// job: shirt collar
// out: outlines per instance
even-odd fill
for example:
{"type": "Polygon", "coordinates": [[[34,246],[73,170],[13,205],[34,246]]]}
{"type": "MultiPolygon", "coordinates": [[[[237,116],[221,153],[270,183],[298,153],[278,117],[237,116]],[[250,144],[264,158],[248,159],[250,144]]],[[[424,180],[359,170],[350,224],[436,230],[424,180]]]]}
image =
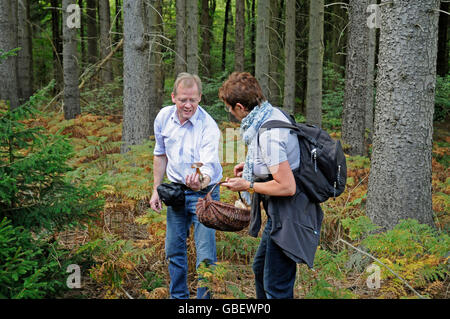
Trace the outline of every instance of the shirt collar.
{"type": "MultiPolygon", "coordinates": [[[[188,120],[187,121],[191,122],[191,123],[194,127],[199,120],[201,110],[200,109],[200,104],[197,108],[197,109],[193,116],[188,120]]],[[[174,110],[171,117],[174,121],[180,125],[181,125],[177,112],[177,108],[175,104],[174,106],[174,110]]]]}

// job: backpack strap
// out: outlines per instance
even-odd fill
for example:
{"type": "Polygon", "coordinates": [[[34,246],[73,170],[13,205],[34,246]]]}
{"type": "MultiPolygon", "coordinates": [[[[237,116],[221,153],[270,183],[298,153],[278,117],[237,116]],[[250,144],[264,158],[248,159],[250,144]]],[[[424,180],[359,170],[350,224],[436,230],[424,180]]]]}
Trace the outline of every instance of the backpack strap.
{"type": "Polygon", "coordinates": [[[290,124],[286,122],[278,120],[270,120],[272,121],[268,121],[261,126],[259,131],[258,134],[258,146],[259,144],[259,136],[261,132],[261,130],[269,130],[273,128],[286,128],[290,129],[290,133],[296,134],[297,135],[305,139],[310,143],[316,146],[318,145],[317,140],[305,133],[303,131],[296,123],[294,124],[290,124]]]}

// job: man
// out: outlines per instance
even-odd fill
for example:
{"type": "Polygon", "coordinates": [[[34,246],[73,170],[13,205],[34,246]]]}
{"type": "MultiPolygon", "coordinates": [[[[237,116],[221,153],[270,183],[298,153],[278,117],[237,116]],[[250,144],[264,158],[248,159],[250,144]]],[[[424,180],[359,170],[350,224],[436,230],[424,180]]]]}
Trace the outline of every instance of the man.
{"type": "MultiPolygon", "coordinates": [[[[171,298],[189,298],[189,292],[187,284],[187,275],[188,269],[186,240],[192,223],[194,227],[194,236],[196,248],[196,267],[198,268],[201,262],[208,264],[214,264],[217,260],[216,253],[215,230],[209,228],[198,222],[196,214],[196,205],[199,198],[205,196],[215,184],[222,179],[222,169],[219,159],[219,148],[220,132],[218,126],[209,114],[199,106],[202,86],[199,76],[186,73],[180,73],[175,81],[171,99],[175,105],[164,107],[158,114],[154,123],[154,129],[156,142],[154,152],[154,185],[150,203],[152,210],[160,212],[162,204],[156,189],[162,182],[166,172],[169,181],[185,185],[185,205],[180,207],[167,206],[166,244],[166,257],[169,261],[170,289],[171,298]],[[193,163],[202,163],[200,174],[192,167],[193,163]]],[[[205,287],[198,287],[197,292],[197,298],[209,298],[209,293],[205,287]]],[[[212,194],[212,199],[219,200],[219,187],[212,194]]]]}

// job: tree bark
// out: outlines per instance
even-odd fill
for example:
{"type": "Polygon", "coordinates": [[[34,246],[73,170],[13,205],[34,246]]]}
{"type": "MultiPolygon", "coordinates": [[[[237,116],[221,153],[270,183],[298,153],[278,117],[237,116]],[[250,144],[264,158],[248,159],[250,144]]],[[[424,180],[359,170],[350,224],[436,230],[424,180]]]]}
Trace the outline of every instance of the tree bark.
{"type": "Polygon", "coordinates": [[[369,4],[369,0],[350,0],[349,5],[349,32],[347,46],[347,55],[345,88],[343,112],[342,125],[342,139],[345,146],[345,152],[351,155],[365,155],[365,111],[367,106],[368,90],[368,79],[369,38],[369,28],[367,24],[366,9],[369,4]]]}
{"type": "Polygon", "coordinates": [[[256,46],[255,69],[255,77],[258,81],[260,85],[265,96],[268,97],[269,95],[269,53],[269,34],[268,30],[270,23],[270,0],[259,0],[257,6],[257,15],[256,38],[256,46]]]}
{"type": "Polygon", "coordinates": [[[257,25],[256,18],[256,0],[252,0],[251,3],[250,18],[251,16],[250,31],[250,40],[252,48],[251,52],[251,56],[252,74],[255,74],[256,68],[256,48],[255,50],[256,44],[256,23],[257,25]]]}
{"type": "MultiPolygon", "coordinates": [[[[149,76],[151,96],[150,99],[150,117],[151,123],[153,123],[161,107],[162,107],[164,90],[164,77],[162,47],[163,23],[161,18],[162,14],[162,0],[151,0],[149,9],[150,23],[150,64],[149,74],[153,76],[149,76]]],[[[153,124],[151,128],[150,134],[153,134],[153,124]]]]}
{"type": "Polygon", "coordinates": [[[225,14],[224,21],[224,25],[222,41],[222,61],[221,67],[222,71],[225,71],[226,63],[227,43],[228,26],[229,22],[229,15],[231,8],[231,0],[226,0],[225,14]]]}
{"type": "Polygon", "coordinates": [[[124,106],[123,115],[123,123],[121,152],[124,153],[128,151],[130,145],[142,144],[152,133],[151,108],[151,94],[150,80],[151,76],[149,64],[149,43],[148,39],[149,29],[149,18],[146,6],[146,0],[123,0],[124,38],[124,81],[123,102],[124,106]]]}
{"type": "Polygon", "coordinates": [[[375,127],[367,201],[367,214],[374,223],[385,229],[392,229],[401,219],[413,218],[422,223],[433,225],[432,194],[432,143],[438,30],[439,0],[399,0],[391,4],[386,3],[392,1],[382,0],[380,40],[375,117],[375,127]]]}
{"type": "Polygon", "coordinates": [[[270,17],[269,42],[268,41],[269,49],[269,94],[268,98],[273,105],[279,106],[281,102],[282,88],[281,90],[280,79],[281,75],[279,71],[279,67],[282,55],[281,50],[282,43],[281,32],[281,25],[280,21],[282,18],[282,11],[283,1],[270,0],[270,17]]]}
{"type": "Polygon", "coordinates": [[[52,12],[52,31],[53,53],[53,71],[55,82],[55,93],[60,91],[64,88],[63,71],[63,44],[60,25],[61,25],[62,7],[60,0],[51,0],[52,12]]]}
{"type": "Polygon", "coordinates": [[[30,4],[28,0],[19,0],[18,9],[18,46],[22,48],[19,52],[18,57],[18,73],[19,95],[20,104],[22,104],[28,100],[33,93],[33,71],[32,48],[32,31],[30,23],[30,4]]]}
{"type": "Polygon", "coordinates": [[[87,24],[87,32],[88,54],[88,62],[91,64],[95,64],[98,59],[98,48],[97,41],[98,37],[97,26],[97,8],[98,0],[86,0],[87,24]]]}
{"type": "Polygon", "coordinates": [[[211,44],[213,41],[213,19],[215,8],[215,4],[214,0],[210,7],[210,0],[202,0],[202,7],[200,23],[201,25],[201,37],[202,43],[200,56],[201,54],[202,68],[201,67],[202,73],[209,77],[212,73],[211,66],[211,59],[210,54],[211,48],[211,44]]]}
{"type": "Polygon", "coordinates": [[[187,67],[187,71],[192,74],[198,74],[198,67],[199,63],[198,56],[198,26],[199,22],[198,7],[198,1],[187,1],[186,6],[186,28],[187,26],[186,35],[186,49],[187,67]]]}
{"type": "Polygon", "coordinates": [[[300,103],[295,111],[306,115],[306,96],[307,74],[308,46],[308,37],[309,31],[308,18],[309,10],[308,1],[304,0],[298,1],[299,8],[296,12],[296,38],[299,40],[298,57],[296,60],[296,96],[300,101],[300,103]]]}
{"type": "MultiPolygon", "coordinates": [[[[17,30],[16,24],[17,18],[17,0],[12,1],[10,0],[0,0],[0,50],[5,53],[18,47],[17,30]]],[[[9,102],[12,109],[19,106],[19,95],[17,69],[17,56],[11,56],[0,62],[0,98],[9,102]]]]}
{"type": "Polygon", "coordinates": [[[236,0],[235,17],[236,15],[235,30],[235,62],[234,71],[244,72],[245,56],[245,0],[236,0]]]}
{"type": "Polygon", "coordinates": [[[186,0],[176,0],[176,35],[175,70],[175,78],[179,73],[186,72],[187,68],[186,63],[187,65],[186,56],[186,0]]]}
{"type": "Polygon", "coordinates": [[[322,83],[323,61],[324,44],[323,41],[324,9],[323,0],[310,0],[309,27],[308,61],[307,68],[307,81],[306,104],[306,123],[321,126],[322,118],[322,83]]]}
{"type": "Polygon", "coordinates": [[[294,114],[295,110],[295,93],[296,53],[296,47],[295,43],[296,37],[295,32],[296,20],[295,22],[296,10],[296,0],[286,0],[286,4],[285,13],[286,17],[285,21],[286,27],[284,48],[285,50],[284,81],[284,93],[283,106],[290,114],[294,114]]]}
{"type": "MultiPolygon", "coordinates": [[[[367,138],[366,143],[367,145],[372,143],[373,133],[374,106],[374,92],[375,70],[376,42],[376,28],[370,28],[368,36],[368,51],[367,74],[367,93],[365,115],[365,127],[367,134],[367,138]]],[[[378,0],[369,0],[370,4],[376,4],[378,0]]]]}
{"type": "Polygon", "coordinates": [[[77,50],[77,29],[68,25],[69,16],[74,13],[67,12],[68,5],[77,4],[76,0],[63,0],[62,6],[63,10],[63,59],[64,81],[64,115],[65,119],[74,119],[77,115],[81,114],[80,101],[80,94],[78,86],[79,76],[79,67],[78,62],[79,60],[77,50]]]}
{"type": "MultiPolygon", "coordinates": [[[[99,0],[99,9],[100,31],[100,54],[102,60],[111,52],[111,40],[110,31],[111,27],[110,18],[110,7],[109,0],[99,0]]],[[[109,60],[104,66],[101,74],[101,78],[104,83],[108,83],[113,81],[113,77],[112,66],[109,60]]]]}

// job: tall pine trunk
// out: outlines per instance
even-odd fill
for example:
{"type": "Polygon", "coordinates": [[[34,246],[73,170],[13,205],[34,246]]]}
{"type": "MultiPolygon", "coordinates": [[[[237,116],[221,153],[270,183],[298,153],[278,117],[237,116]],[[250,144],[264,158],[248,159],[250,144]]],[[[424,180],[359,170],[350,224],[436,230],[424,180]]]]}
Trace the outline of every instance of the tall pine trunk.
{"type": "Polygon", "coordinates": [[[229,22],[229,15],[231,8],[231,0],[226,0],[225,14],[224,19],[224,26],[222,40],[222,51],[221,70],[225,72],[226,63],[227,43],[228,28],[229,22]]]}
{"type": "Polygon", "coordinates": [[[91,64],[95,64],[98,59],[98,46],[97,42],[98,38],[97,25],[97,8],[98,0],[86,0],[86,9],[87,15],[86,14],[87,25],[87,32],[88,54],[88,62],[91,64]]]}
{"type": "Polygon", "coordinates": [[[211,74],[211,55],[210,57],[211,46],[213,39],[213,17],[215,9],[215,5],[210,6],[210,0],[202,0],[201,2],[202,4],[200,24],[201,24],[201,41],[202,41],[200,54],[202,63],[201,73],[202,73],[209,77],[211,74]]]}
{"type": "Polygon", "coordinates": [[[61,4],[62,4],[61,0],[51,0],[52,11],[51,15],[52,17],[52,31],[53,53],[53,75],[56,83],[55,86],[55,93],[60,91],[64,88],[63,71],[63,45],[61,27],[62,8],[61,4]]]}
{"type": "MultiPolygon", "coordinates": [[[[110,30],[111,26],[110,19],[110,7],[109,0],[99,0],[99,9],[100,31],[100,54],[102,60],[111,52],[111,43],[110,30]]],[[[110,60],[104,64],[101,74],[101,78],[104,83],[108,83],[113,81],[112,66],[110,60]]]]}
{"type": "Polygon", "coordinates": [[[367,24],[366,9],[369,4],[369,0],[350,0],[349,5],[349,32],[347,46],[347,56],[344,100],[342,126],[342,139],[345,145],[346,143],[345,152],[351,155],[365,155],[365,112],[367,104],[368,77],[369,39],[369,28],[367,24]]]}
{"type": "Polygon", "coordinates": [[[187,71],[186,60],[186,0],[176,0],[176,40],[175,47],[176,45],[175,54],[175,77],[180,73],[187,71]]]}
{"type": "Polygon", "coordinates": [[[192,74],[198,74],[198,67],[199,63],[198,56],[198,27],[199,23],[198,8],[198,1],[187,1],[186,6],[186,24],[187,28],[186,33],[186,51],[187,67],[187,71],[192,74]]]}
{"type": "Polygon", "coordinates": [[[149,62],[149,16],[147,5],[146,7],[147,0],[123,0],[123,7],[124,31],[124,81],[123,102],[124,106],[123,111],[123,119],[122,142],[121,152],[124,153],[128,151],[130,145],[142,144],[153,132],[153,127],[151,117],[151,103],[152,93],[150,83],[151,76],[149,62]]]}
{"type": "Polygon", "coordinates": [[[367,214],[374,223],[386,229],[392,228],[402,219],[413,218],[422,223],[433,225],[432,194],[432,143],[438,28],[439,0],[399,0],[389,5],[387,0],[383,0],[381,8],[381,24],[375,117],[375,126],[367,202],[367,214]]]}
{"type": "Polygon", "coordinates": [[[285,11],[286,19],[285,23],[286,27],[284,48],[285,52],[284,79],[284,95],[283,106],[289,113],[294,114],[295,110],[295,87],[296,59],[296,47],[295,43],[296,37],[295,33],[296,2],[295,0],[286,0],[286,4],[285,11]]]}
{"type": "Polygon", "coordinates": [[[18,74],[19,94],[20,104],[22,104],[29,99],[33,92],[33,70],[32,47],[32,31],[30,23],[30,5],[29,0],[20,0],[18,7],[18,46],[22,48],[19,52],[18,59],[18,74]]]}
{"type": "Polygon", "coordinates": [[[321,126],[322,118],[322,83],[323,61],[324,45],[323,41],[324,31],[324,5],[323,0],[310,0],[309,27],[308,61],[307,68],[307,80],[306,103],[306,122],[314,125],[321,126]]]}
{"type": "Polygon", "coordinates": [[[63,10],[63,56],[64,90],[64,115],[65,119],[73,119],[81,113],[80,102],[80,92],[78,87],[79,75],[79,67],[78,63],[79,59],[77,51],[77,28],[68,24],[69,17],[75,13],[66,11],[69,5],[76,4],[76,0],[63,0],[62,6],[63,10]]]}
{"type": "Polygon", "coordinates": [[[269,44],[269,94],[268,98],[273,105],[279,106],[281,102],[281,88],[280,81],[281,76],[279,71],[279,67],[281,59],[282,53],[281,54],[282,38],[279,36],[283,33],[279,30],[281,29],[281,25],[280,21],[282,18],[283,1],[270,0],[270,16],[269,41],[268,46],[269,44]]]}
{"type": "Polygon", "coordinates": [[[259,82],[263,92],[266,97],[270,96],[269,95],[269,49],[269,37],[270,15],[270,0],[259,0],[257,6],[257,14],[256,37],[256,46],[255,69],[255,77],[259,82]]]}
{"type": "Polygon", "coordinates": [[[236,17],[235,28],[235,63],[234,70],[240,72],[244,71],[245,53],[244,49],[245,49],[245,0],[236,0],[236,4],[235,13],[236,17]]]}
{"type": "MultiPolygon", "coordinates": [[[[376,28],[370,28],[368,36],[368,50],[367,73],[367,93],[365,113],[365,129],[367,133],[367,138],[366,143],[367,145],[372,143],[373,133],[374,104],[374,92],[375,70],[376,44],[376,28]]],[[[370,4],[376,4],[378,0],[369,0],[370,4]]]]}
{"type": "MultiPolygon", "coordinates": [[[[4,53],[12,50],[18,47],[17,38],[17,31],[15,21],[17,21],[17,0],[12,1],[10,0],[0,0],[0,50],[4,53]]],[[[0,61],[0,98],[9,101],[11,108],[16,108],[19,104],[17,69],[17,57],[12,56],[0,61]]]]}

